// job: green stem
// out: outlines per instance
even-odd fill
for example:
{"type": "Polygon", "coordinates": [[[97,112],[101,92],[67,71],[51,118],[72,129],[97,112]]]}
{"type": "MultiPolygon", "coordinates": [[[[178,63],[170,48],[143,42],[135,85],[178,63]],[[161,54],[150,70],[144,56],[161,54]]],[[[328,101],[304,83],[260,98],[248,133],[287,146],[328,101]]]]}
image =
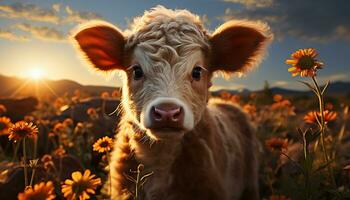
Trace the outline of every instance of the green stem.
{"type": "Polygon", "coordinates": [[[304,158],[305,162],[304,166],[304,171],[303,171],[305,179],[305,199],[309,199],[310,197],[310,174],[309,159],[308,142],[305,136],[305,132],[303,135],[303,144],[304,158]]]}
{"type": "Polygon", "coordinates": [[[112,187],[111,178],[112,180],[111,176],[111,172],[110,157],[110,153],[108,152],[106,153],[108,164],[109,174],[108,178],[109,176],[109,194],[111,200],[112,198],[112,187]]]}
{"type": "Polygon", "coordinates": [[[14,162],[17,157],[17,153],[19,148],[20,142],[17,142],[15,145],[14,154],[13,155],[12,162],[14,162]]]}
{"type": "Polygon", "coordinates": [[[324,101],[323,96],[317,82],[315,77],[312,77],[313,82],[316,88],[318,100],[319,101],[319,105],[320,117],[321,118],[320,121],[319,125],[321,134],[320,133],[321,139],[321,143],[322,149],[324,156],[325,161],[328,162],[328,155],[325,146],[324,137],[325,131],[324,110],[324,101]]]}
{"type": "Polygon", "coordinates": [[[138,192],[139,192],[138,190],[140,181],[141,175],[140,165],[138,165],[137,170],[137,174],[135,186],[135,200],[138,200],[138,192]]]}
{"type": "Polygon", "coordinates": [[[32,187],[33,183],[36,170],[34,166],[32,169],[32,173],[30,183],[30,187],[32,187]]]}
{"type": "Polygon", "coordinates": [[[28,177],[27,177],[28,175],[26,163],[27,158],[26,160],[26,141],[24,137],[22,142],[23,146],[23,162],[24,172],[25,188],[27,187],[28,183],[28,177]]]}
{"type": "Polygon", "coordinates": [[[33,152],[34,150],[33,156],[34,154],[33,158],[36,158],[37,156],[37,143],[38,139],[37,135],[34,139],[34,149],[33,152]]]}
{"type": "MultiPolygon", "coordinates": [[[[330,162],[329,161],[329,159],[327,151],[325,145],[325,128],[324,109],[324,98],[320,88],[317,82],[316,77],[312,77],[313,82],[315,86],[317,93],[318,100],[319,102],[320,120],[319,126],[320,130],[321,144],[322,149],[325,162],[326,163],[330,162]]],[[[332,182],[333,186],[335,186],[335,182],[333,174],[333,172],[330,165],[329,164],[327,168],[328,168],[330,179],[332,182]]]]}

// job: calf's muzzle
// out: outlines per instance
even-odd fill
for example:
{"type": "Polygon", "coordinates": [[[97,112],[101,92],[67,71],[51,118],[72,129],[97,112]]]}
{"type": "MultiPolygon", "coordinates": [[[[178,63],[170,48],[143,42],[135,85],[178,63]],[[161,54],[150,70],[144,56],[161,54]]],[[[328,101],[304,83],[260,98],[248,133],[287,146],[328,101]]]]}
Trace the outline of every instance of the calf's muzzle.
{"type": "Polygon", "coordinates": [[[151,108],[150,116],[151,122],[151,128],[156,129],[161,129],[166,128],[164,129],[170,128],[175,128],[179,129],[183,128],[184,114],[184,109],[180,106],[173,103],[163,103],[156,105],[151,108]]]}

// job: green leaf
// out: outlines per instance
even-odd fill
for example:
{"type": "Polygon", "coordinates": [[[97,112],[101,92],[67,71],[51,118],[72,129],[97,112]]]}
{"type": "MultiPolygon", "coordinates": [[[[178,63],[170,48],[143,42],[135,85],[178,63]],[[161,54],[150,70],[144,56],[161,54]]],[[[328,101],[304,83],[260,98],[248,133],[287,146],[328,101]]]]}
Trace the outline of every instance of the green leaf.
{"type": "Polygon", "coordinates": [[[151,173],[145,174],[146,175],[142,176],[141,181],[148,178],[150,176],[154,174],[154,172],[149,172],[151,173]]]}
{"type": "Polygon", "coordinates": [[[305,85],[310,89],[316,94],[317,94],[317,90],[310,84],[306,82],[302,81],[298,81],[300,80],[297,81],[305,85]]]}
{"type": "Polygon", "coordinates": [[[322,90],[321,94],[322,96],[328,87],[330,83],[329,79],[326,84],[322,90]]]}
{"type": "Polygon", "coordinates": [[[122,174],[126,177],[125,178],[132,182],[136,183],[137,181],[132,177],[125,173],[122,174]]]}

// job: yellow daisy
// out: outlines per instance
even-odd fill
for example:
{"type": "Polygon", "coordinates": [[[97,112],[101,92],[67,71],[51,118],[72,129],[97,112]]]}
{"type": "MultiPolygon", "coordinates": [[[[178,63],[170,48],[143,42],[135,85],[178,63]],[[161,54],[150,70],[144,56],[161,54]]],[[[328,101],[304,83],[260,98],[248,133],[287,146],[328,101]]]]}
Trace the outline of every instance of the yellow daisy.
{"type": "Polygon", "coordinates": [[[16,122],[9,130],[10,134],[8,139],[16,141],[20,140],[24,138],[31,138],[35,137],[38,133],[38,129],[34,124],[30,122],[30,123],[23,121],[18,121],[20,122],[16,122]]]}
{"type": "Polygon", "coordinates": [[[72,180],[70,179],[65,180],[61,190],[65,198],[69,200],[75,200],[77,199],[82,200],[89,199],[91,194],[95,194],[95,191],[97,187],[101,185],[101,179],[99,178],[95,178],[95,175],[91,175],[91,174],[90,170],[85,170],[84,174],[78,171],[72,173],[72,180]]]}
{"type": "Polygon", "coordinates": [[[306,49],[301,49],[295,52],[291,55],[292,59],[290,59],[286,60],[285,64],[293,65],[287,70],[292,73],[292,76],[296,76],[299,75],[302,77],[312,77],[316,76],[316,73],[317,69],[321,69],[323,64],[323,63],[316,60],[316,58],[318,54],[316,50],[317,49],[310,48],[306,49]]]}
{"type": "Polygon", "coordinates": [[[7,135],[9,134],[9,130],[12,125],[10,118],[4,117],[0,117],[0,136],[3,135],[7,135]]]}
{"type": "Polygon", "coordinates": [[[110,137],[106,136],[105,137],[98,139],[93,145],[93,150],[98,152],[101,153],[107,152],[111,151],[111,150],[113,146],[113,141],[110,137]]]}
{"type": "Polygon", "coordinates": [[[53,183],[50,181],[48,182],[42,182],[38,184],[34,185],[34,187],[28,189],[23,192],[18,194],[18,200],[51,200],[55,199],[56,196],[55,196],[53,183]]]}

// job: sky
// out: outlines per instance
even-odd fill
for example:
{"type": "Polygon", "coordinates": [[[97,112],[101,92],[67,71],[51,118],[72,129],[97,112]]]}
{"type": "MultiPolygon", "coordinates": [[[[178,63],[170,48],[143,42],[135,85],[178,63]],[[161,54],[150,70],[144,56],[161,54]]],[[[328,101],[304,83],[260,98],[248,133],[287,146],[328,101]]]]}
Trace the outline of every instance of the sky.
{"type": "Polygon", "coordinates": [[[158,5],[173,9],[186,9],[200,16],[209,31],[214,31],[216,27],[231,19],[245,19],[262,21],[269,24],[275,38],[268,50],[268,56],[257,69],[242,77],[234,76],[227,80],[221,77],[215,77],[213,89],[241,89],[245,88],[253,90],[262,88],[266,79],[271,86],[275,86],[292,89],[303,89],[302,85],[296,81],[301,78],[291,77],[287,65],[283,62],[289,58],[291,53],[301,48],[316,48],[319,53],[318,59],[325,63],[324,69],[320,70],[318,74],[318,79],[324,82],[329,79],[333,81],[350,81],[350,0],[320,0],[316,1],[308,0],[183,0],[160,1],[150,0],[145,1],[137,0],[90,0],[62,1],[42,0],[10,1],[0,0],[0,74],[11,76],[27,77],[40,75],[48,79],[70,79],[86,85],[98,85],[121,86],[121,78],[115,75],[103,76],[89,69],[79,58],[67,38],[71,30],[79,24],[89,20],[98,19],[108,21],[124,31],[135,16],[140,16],[147,10],[158,5]]]}

